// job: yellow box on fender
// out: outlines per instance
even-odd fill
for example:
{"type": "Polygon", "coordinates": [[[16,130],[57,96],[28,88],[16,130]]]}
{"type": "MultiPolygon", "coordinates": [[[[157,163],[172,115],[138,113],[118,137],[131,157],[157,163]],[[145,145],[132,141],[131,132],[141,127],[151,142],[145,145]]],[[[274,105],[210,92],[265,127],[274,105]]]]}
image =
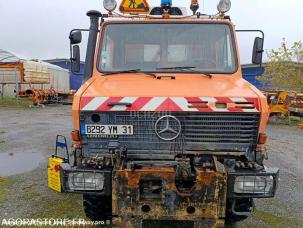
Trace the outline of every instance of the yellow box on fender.
{"type": "Polygon", "coordinates": [[[63,159],[54,157],[55,158],[49,158],[48,175],[48,187],[53,190],[59,192],[63,191],[62,190],[61,186],[60,167],[59,169],[60,164],[64,162],[64,160],[63,159]]]}

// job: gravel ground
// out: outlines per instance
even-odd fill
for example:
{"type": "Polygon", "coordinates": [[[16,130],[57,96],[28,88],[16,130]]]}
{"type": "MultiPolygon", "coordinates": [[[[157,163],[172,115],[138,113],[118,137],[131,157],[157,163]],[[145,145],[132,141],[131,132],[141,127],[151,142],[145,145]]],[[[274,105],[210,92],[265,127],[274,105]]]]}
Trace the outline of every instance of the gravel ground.
{"type": "MultiPolygon", "coordinates": [[[[9,176],[0,179],[0,225],[3,218],[85,218],[82,209],[81,197],[77,195],[55,193],[47,188],[47,159],[54,152],[53,148],[56,134],[69,136],[72,126],[70,106],[51,106],[46,108],[24,109],[0,109],[0,176],[9,176]]],[[[255,201],[257,210],[254,216],[233,226],[238,227],[303,227],[303,131],[295,126],[269,125],[268,130],[270,141],[268,146],[269,158],[265,165],[280,168],[280,182],[277,196],[273,199],[264,199],[255,201]]]]}

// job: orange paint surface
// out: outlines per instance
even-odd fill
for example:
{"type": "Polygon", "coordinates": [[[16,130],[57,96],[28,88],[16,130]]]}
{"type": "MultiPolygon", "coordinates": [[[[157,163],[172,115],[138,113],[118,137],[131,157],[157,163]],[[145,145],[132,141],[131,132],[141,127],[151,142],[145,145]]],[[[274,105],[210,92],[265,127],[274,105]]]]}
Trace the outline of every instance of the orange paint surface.
{"type": "MultiPolygon", "coordinates": [[[[212,80],[203,74],[181,73],[156,73],[160,76],[176,76],[175,81],[168,78],[159,80],[155,79],[151,76],[140,73],[133,73],[112,75],[104,76],[96,69],[96,65],[94,66],[93,77],[82,86],[75,95],[73,106],[73,122],[75,130],[79,130],[79,120],[80,100],[81,96],[90,97],[126,97],[154,97],[204,97],[241,97],[258,98],[261,115],[261,119],[259,132],[264,134],[269,114],[266,98],[259,90],[242,78],[242,70],[241,72],[240,62],[236,73],[227,75],[221,74],[214,74],[212,80]]],[[[210,22],[215,23],[217,22],[231,24],[233,28],[234,26],[230,21],[221,19],[186,19],[152,19],[144,18],[128,19],[114,19],[110,18],[109,21],[115,21],[129,23],[133,21],[143,21],[147,23],[159,22],[168,20],[182,22],[210,22]]],[[[236,44],[237,56],[239,56],[238,48],[236,44]]],[[[98,57],[98,47],[97,49],[95,59],[98,57]]],[[[106,22],[101,25],[101,30],[106,22]]]]}

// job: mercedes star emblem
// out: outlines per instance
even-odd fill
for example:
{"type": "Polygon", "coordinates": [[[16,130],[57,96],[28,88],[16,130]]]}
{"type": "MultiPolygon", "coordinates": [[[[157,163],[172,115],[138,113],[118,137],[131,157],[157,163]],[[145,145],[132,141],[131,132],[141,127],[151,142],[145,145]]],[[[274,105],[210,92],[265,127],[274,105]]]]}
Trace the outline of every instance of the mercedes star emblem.
{"type": "Polygon", "coordinates": [[[155,131],[157,136],[161,139],[165,141],[171,141],[177,138],[181,133],[181,123],[176,117],[169,115],[165,115],[167,116],[163,116],[158,119],[155,124],[155,131]]]}

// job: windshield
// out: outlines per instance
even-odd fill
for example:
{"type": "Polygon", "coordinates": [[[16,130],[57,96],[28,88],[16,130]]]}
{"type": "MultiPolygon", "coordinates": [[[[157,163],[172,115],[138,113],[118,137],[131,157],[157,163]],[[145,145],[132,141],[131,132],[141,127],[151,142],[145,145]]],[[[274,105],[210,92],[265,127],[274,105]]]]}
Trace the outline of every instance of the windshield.
{"type": "Polygon", "coordinates": [[[111,72],[126,71],[134,69],[144,72],[185,72],[189,72],[192,68],[192,72],[211,73],[233,73],[236,71],[235,50],[231,32],[230,26],[226,24],[204,23],[205,24],[189,23],[185,24],[175,23],[170,23],[154,24],[144,23],[128,24],[123,23],[119,24],[109,24],[105,27],[98,67],[102,72],[111,72]]]}

